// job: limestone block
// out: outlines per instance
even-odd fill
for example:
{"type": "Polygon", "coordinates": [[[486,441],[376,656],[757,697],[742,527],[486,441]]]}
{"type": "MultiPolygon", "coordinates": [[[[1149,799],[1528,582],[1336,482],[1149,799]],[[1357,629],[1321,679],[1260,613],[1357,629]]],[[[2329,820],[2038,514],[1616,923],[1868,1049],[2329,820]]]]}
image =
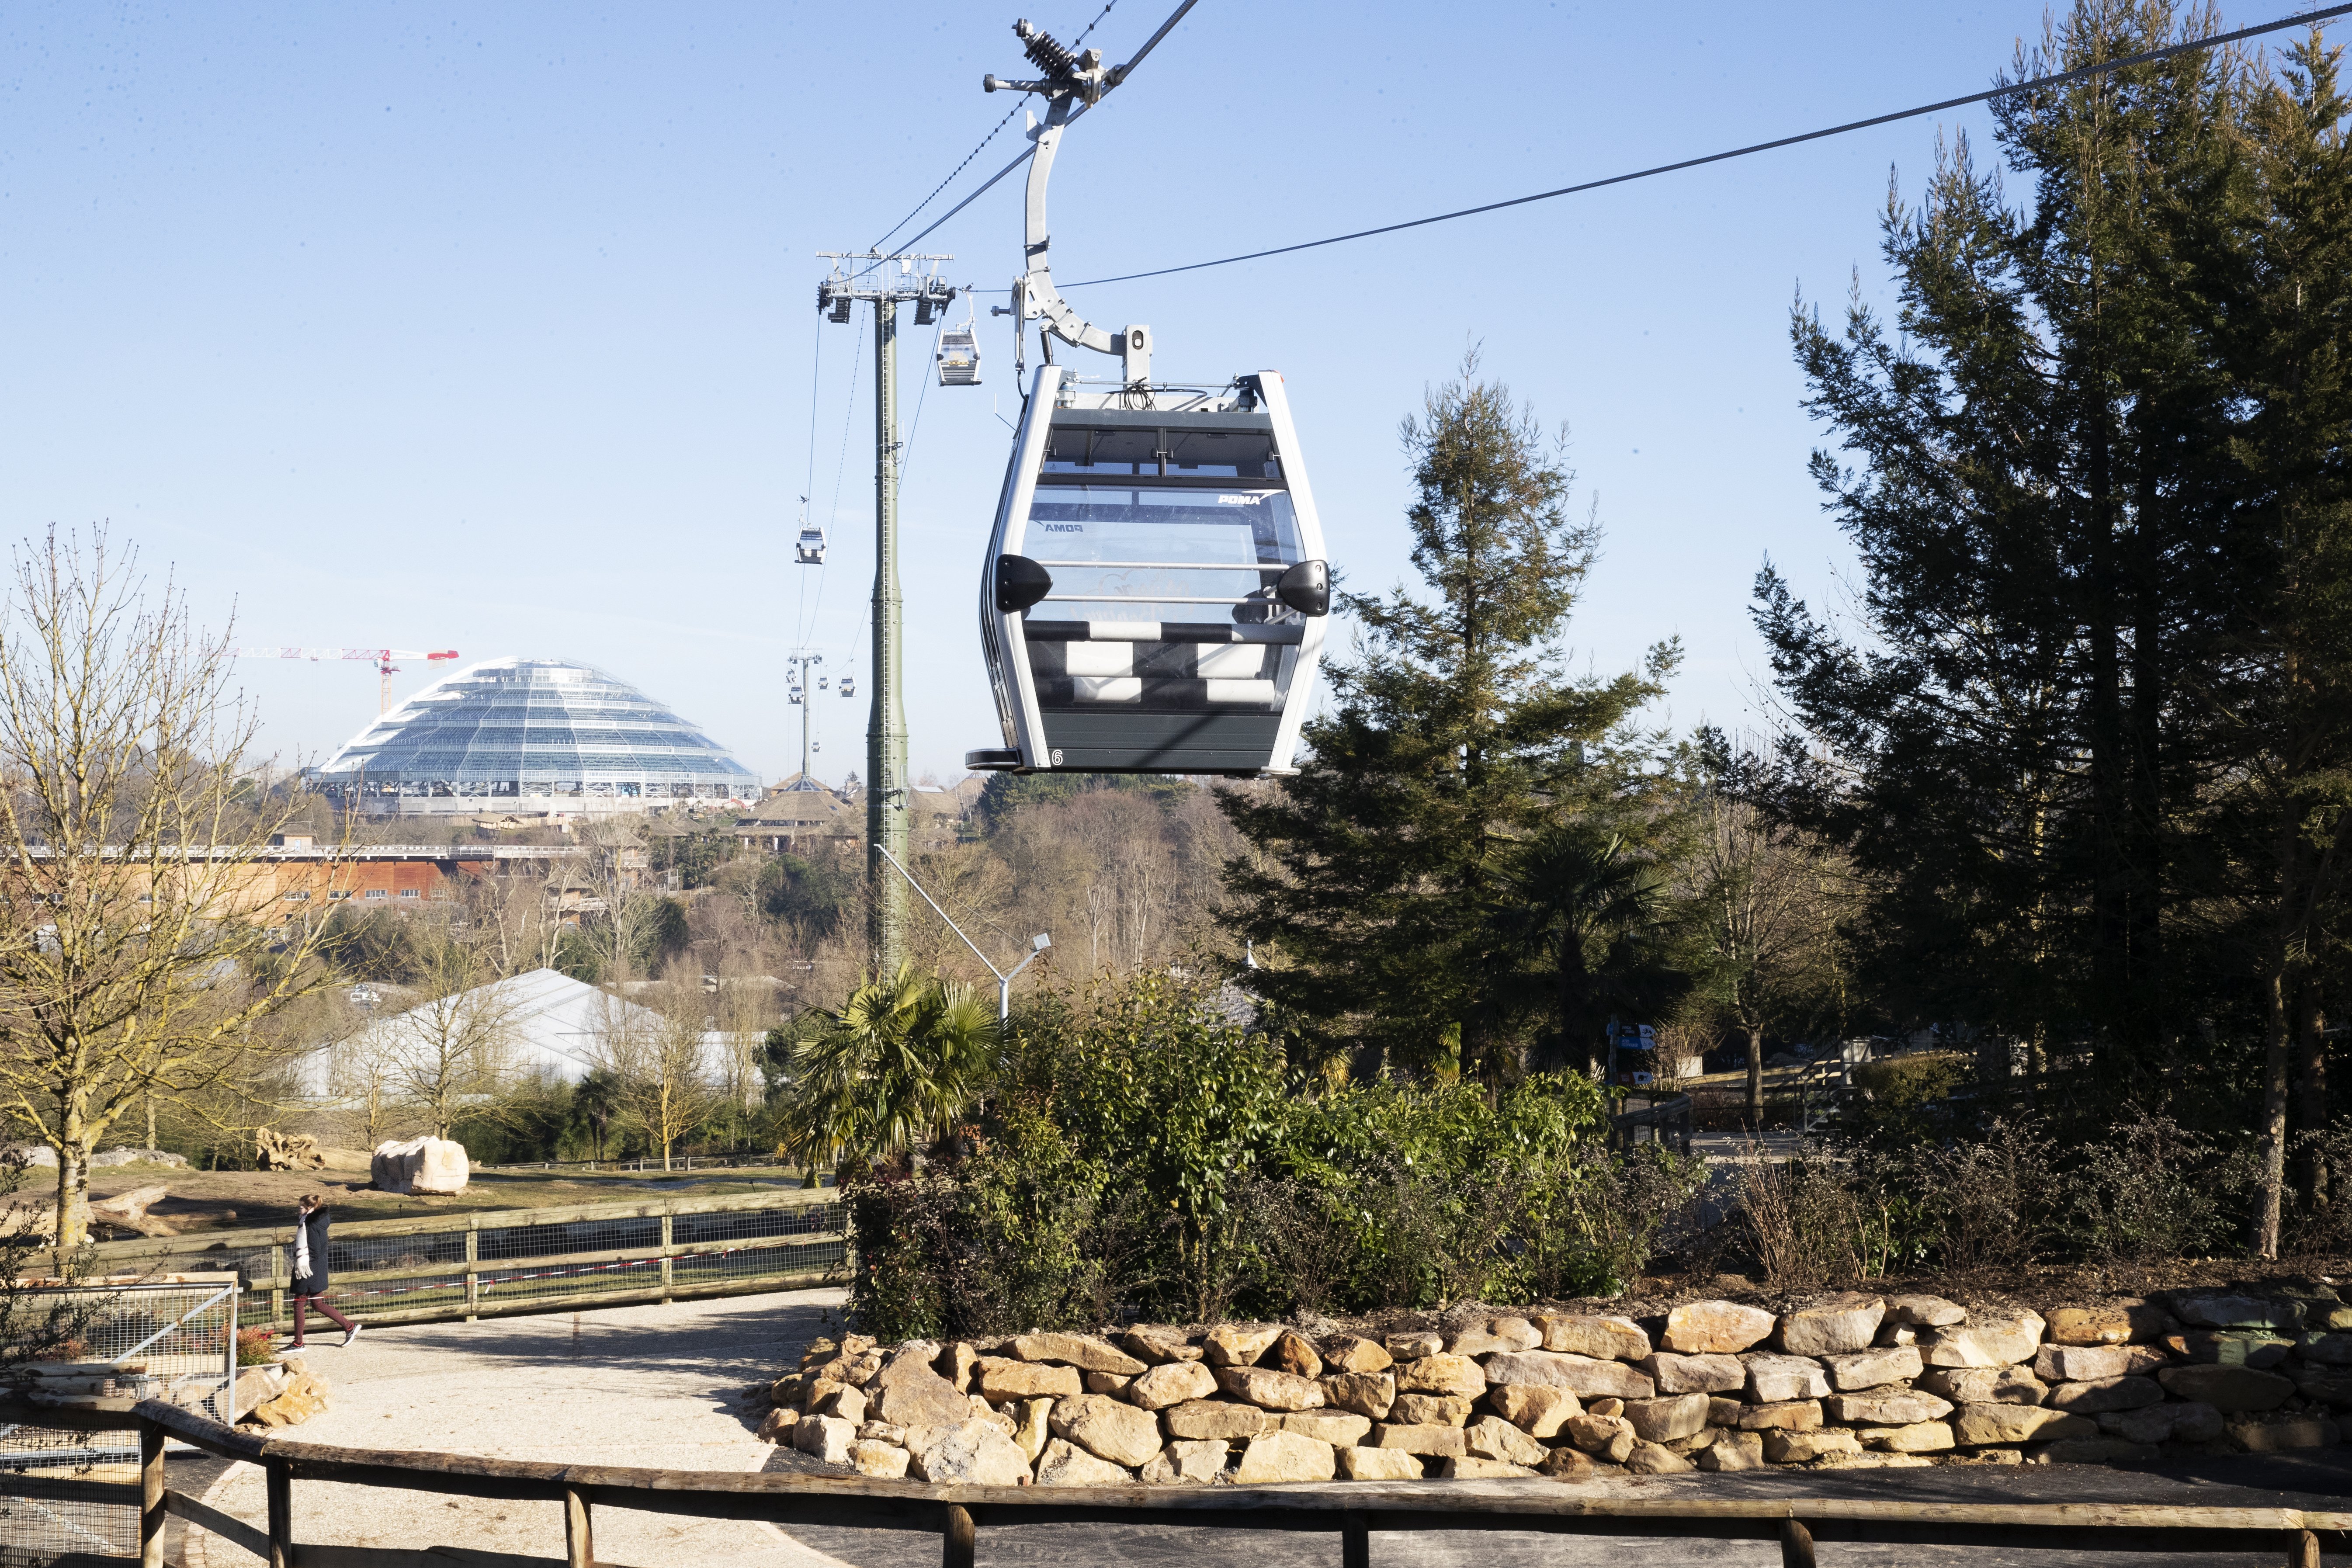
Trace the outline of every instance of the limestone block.
{"type": "Polygon", "coordinates": [[[2270,1453],[2335,1446],[2343,1439],[2338,1422],[2312,1413],[2259,1419],[2242,1415],[2226,1424],[2227,1436],[2249,1453],[2270,1453]]]}
{"type": "Polygon", "coordinates": [[[1993,1369],[1929,1368],[1916,1379],[1918,1387],[1961,1405],[1990,1404],[2040,1405],[2047,1394],[2046,1386],[2025,1367],[2008,1367],[1993,1369]]]}
{"type": "Polygon", "coordinates": [[[1332,1480],[1336,1473],[1336,1458],[1332,1446],[1296,1433],[1276,1431],[1251,1438],[1234,1474],[1236,1482],[1244,1485],[1332,1480]]]}
{"type": "Polygon", "coordinates": [[[954,1425],[969,1415],[967,1397],[929,1363],[913,1358],[895,1358],[879,1372],[870,1385],[869,1415],[899,1426],[954,1425]]]}
{"type": "Polygon", "coordinates": [[[755,1432],[758,1440],[787,1447],[794,1442],[797,1421],[801,1418],[799,1412],[788,1405],[779,1405],[770,1410],[755,1432]]]}
{"type": "Polygon", "coordinates": [[[1231,1446],[1223,1440],[1192,1440],[1171,1443],[1139,1471],[1139,1478],[1145,1485],[1204,1484],[1213,1480],[1227,1466],[1231,1446]]]}
{"type": "Polygon", "coordinates": [[[1250,1325],[1221,1324],[1210,1330],[1203,1339],[1204,1358],[1212,1367],[1237,1367],[1254,1365],[1286,1331],[1279,1325],[1250,1325]]]}
{"type": "Polygon", "coordinates": [[[1442,1352],[1423,1356],[1400,1368],[1395,1374],[1398,1393],[1454,1394],[1474,1399],[1485,1392],[1489,1377],[1477,1363],[1465,1356],[1442,1352]]]}
{"type": "MultiPolygon", "coordinates": [[[[976,1395],[971,1396],[974,1417],[997,1426],[1009,1436],[1014,1436],[1019,1425],[1013,1416],[989,1405],[976,1395]]],[[[1017,1409],[1021,1407],[1020,1401],[1007,1405],[1007,1409],[1017,1409]]]]}
{"type": "Polygon", "coordinates": [[[1049,1398],[1039,1397],[1021,1402],[1016,1405],[1015,1426],[1011,1436],[1034,1466],[1051,1436],[1050,1417],[1055,1401],[1049,1398]]]}
{"type": "Polygon", "coordinates": [[[1465,1454],[1467,1450],[1464,1428],[1458,1426],[1416,1425],[1381,1425],[1371,1429],[1370,1446],[1378,1448],[1433,1457],[1452,1457],[1465,1454]]]}
{"type": "Polygon", "coordinates": [[[2135,1299],[2089,1306],[2055,1308],[2047,1315],[2046,1336],[2051,1342],[2066,1345],[2114,1345],[2153,1339],[2168,1331],[2170,1316],[2159,1306],[2135,1299]]]}
{"type": "Polygon", "coordinates": [[[2129,1355],[2120,1345],[2083,1345],[2042,1344],[2032,1363],[2035,1375],[2049,1384],[2096,1381],[2124,1376],[2129,1355]]]}
{"type": "Polygon", "coordinates": [[[856,1440],[856,1423],[840,1417],[813,1415],[801,1417],[794,1428],[793,1447],[799,1451],[812,1456],[825,1463],[837,1464],[848,1462],[850,1447],[856,1440]]]}
{"type": "Polygon", "coordinates": [[[1583,1453],[1572,1447],[1554,1448],[1538,1468],[1538,1473],[1560,1481],[1573,1482],[1590,1479],[1593,1472],[1593,1462],[1583,1453]]]}
{"type": "Polygon", "coordinates": [[[1694,1436],[1706,1427],[1710,1401],[1705,1394],[1690,1394],[1627,1402],[1622,1417],[1633,1429],[1637,1437],[1655,1444],[1694,1436]]]}
{"type": "Polygon", "coordinates": [[[1922,1390],[1889,1387],[1862,1393],[1833,1395],[1824,1402],[1825,1414],[1832,1422],[1859,1426],[1901,1426],[1943,1419],[1955,1408],[1949,1401],[1922,1390]]]}
{"type": "Polygon", "coordinates": [[[1443,1479],[1538,1479],[1538,1472],[1530,1468],[1488,1458],[1465,1456],[1445,1458],[1441,1463],[1438,1474],[1443,1479]]]}
{"type": "Polygon", "coordinates": [[[1752,1433],[1727,1433],[1697,1454],[1696,1463],[1701,1470],[1711,1472],[1729,1472],[1757,1468],[1763,1463],[1761,1434],[1752,1433]]]}
{"type": "Polygon", "coordinates": [[[2200,1443],[2218,1442],[2225,1434],[2224,1417],[2215,1406],[2200,1402],[2168,1402],[2127,1410],[2100,1413],[2095,1421],[2103,1432],[2133,1443],[2154,1444],[2168,1441],[2200,1443]]]}
{"type": "Polygon", "coordinates": [[[1861,1453],[1861,1446],[1853,1432],[1841,1428],[1825,1428],[1808,1431],[1774,1430],[1764,1433],[1764,1457],[1775,1465],[1808,1462],[1830,1455],[1861,1453]]]}
{"type": "Polygon", "coordinates": [[[1124,1392],[1128,1400],[1142,1409],[1155,1411],[1190,1401],[1213,1397],[1219,1386],[1216,1373],[1199,1361],[1170,1361],[1155,1366],[1134,1379],[1124,1392]]]}
{"type": "Polygon", "coordinates": [[[1955,1325],[1967,1321],[1966,1309],[1943,1298],[1927,1295],[1906,1294],[1886,1298],[1885,1323],[1895,1325],[1941,1327],[1955,1325]]]}
{"type": "Polygon", "coordinates": [[[1089,1394],[1123,1396],[1135,1380],[1132,1376],[1087,1370],[1081,1373],[1084,1388],[1089,1394]]]}
{"type": "MultiPolygon", "coordinates": [[[[329,1384],[323,1376],[305,1370],[296,1371],[281,1390],[247,1412],[245,1418],[272,1429],[298,1426],[329,1410],[329,1384]]],[[[291,1367],[299,1364],[290,1360],[286,1364],[291,1367]]]]}
{"type": "Polygon", "coordinates": [[[1349,1447],[1336,1450],[1336,1465],[1339,1475],[1347,1479],[1364,1481],[1383,1480],[1411,1480],[1423,1479],[1423,1473],[1421,1458],[1417,1454],[1402,1450],[1362,1447],[1349,1447]]]}
{"type": "Polygon", "coordinates": [[[912,1458],[905,1448],[895,1444],[869,1439],[858,1439],[848,1446],[847,1460],[860,1474],[876,1479],[896,1479],[905,1478],[912,1458]]]}
{"type": "Polygon", "coordinates": [[[1161,1444],[1159,1423],[1153,1415],[1108,1395],[1086,1394],[1057,1401],[1049,1415],[1049,1426],[1055,1436],[1066,1438],[1113,1464],[1131,1468],[1142,1465],[1160,1451],[1161,1444]]]}
{"type": "Polygon", "coordinates": [[[1685,1354],[1662,1351],[1643,1358],[1639,1363],[1651,1376],[1660,1394],[1727,1392],[1744,1387],[1747,1371],[1737,1356],[1727,1354],[1685,1354]]]}
{"type": "Polygon", "coordinates": [[[2198,1363],[2251,1366],[2262,1370],[2275,1370],[2287,1361],[2296,1342],[2267,1330],[2246,1331],[2190,1331],[2165,1337],[2160,1346],[2182,1359],[2198,1363]]]}
{"type": "Polygon", "coordinates": [[[2292,1380],[2276,1373],[2244,1366],[2212,1364],[2166,1367],[2156,1375],[2164,1388],[2178,1398],[2208,1404],[2225,1413],[2251,1413],[2273,1409],[2295,1391],[2292,1380]]]}
{"type": "Polygon", "coordinates": [[[1293,1331],[1285,1330],[1261,1361],[1261,1364],[1298,1376],[1311,1379],[1319,1377],[1325,1369],[1323,1360],[1311,1342],[1293,1331]]]}
{"type": "Polygon", "coordinates": [[[1396,1391],[1394,1375],[1388,1372],[1328,1374],[1322,1380],[1327,1405],[1360,1414],[1376,1421],[1386,1417],[1394,1403],[1396,1391]]]}
{"type": "Polygon", "coordinates": [[[2039,1406],[1995,1404],[1962,1405],[1951,1420],[1954,1436],[1959,1444],[1975,1447],[2097,1436],[2098,1427],[2088,1418],[2039,1406]]]}
{"type": "Polygon", "coordinates": [[[1568,1419],[1563,1425],[1560,1433],[1574,1447],[1586,1453],[1602,1453],[1621,1437],[1629,1445],[1635,1438],[1632,1427],[1620,1416],[1605,1416],[1590,1414],[1568,1419]]]}
{"type": "Polygon", "coordinates": [[[1620,1397],[1604,1397],[1588,1401],[1587,1408],[1588,1414],[1614,1419],[1622,1415],[1624,1401],[1620,1397]]]}
{"type": "Polygon", "coordinates": [[[2352,1366],[2352,1333],[2312,1331],[2303,1334],[2297,1342],[2297,1352],[2305,1361],[2332,1366],[2352,1366]]]}
{"type": "Polygon", "coordinates": [[[1465,1441],[1468,1455],[1528,1468],[1539,1466],[1549,1452],[1546,1446],[1498,1416],[1488,1415],[1465,1428],[1465,1441]]]}
{"type": "Polygon", "coordinates": [[[1865,1448],[1897,1453],[1924,1453],[1946,1451],[1955,1447],[1956,1439],[1952,1429],[1947,1422],[1932,1420],[1900,1426],[1857,1428],[1856,1436],[1865,1448]]]}
{"type": "Polygon", "coordinates": [[[1727,1301],[1713,1300],[1683,1304],[1669,1311],[1662,1341],[1664,1348],[1677,1352],[1705,1353],[1737,1353],[1758,1344],[1772,1333],[1777,1321],[1769,1311],[1727,1301]]]}
{"type": "Polygon", "coordinates": [[[1806,1358],[1769,1353],[1754,1353],[1742,1358],[1747,1370],[1746,1394],[1749,1403],[1761,1404],[1822,1398],[1831,1392],[1824,1368],[1818,1363],[1806,1358]]]}
{"type": "Polygon", "coordinates": [[[2171,1359],[2165,1349],[2158,1345],[2135,1343],[2123,1347],[2126,1354],[2126,1375],[2147,1375],[2169,1363],[2171,1359]]]}
{"type": "Polygon", "coordinates": [[[948,1345],[942,1352],[935,1363],[935,1370],[959,1394],[971,1392],[971,1382],[978,1356],[975,1348],[967,1342],[956,1342],[948,1345]]]}
{"type": "Polygon", "coordinates": [[[1286,1413],[1280,1419],[1280,1429],[1299,1434],[1335,1447],[1351,1446],[1361,1442],[1371,1428],[1372,1421],[1359,1414],[1327,1411],[1286,1413]]]}
{"type": "Polygon", "coordinates": [[[821,1397],[811,1402],[808,1412],[812,1415],[838,1417],[855,1426],[863,1423],[866,1417],[866,1401],[865,1394],[859,1389],[845,1385],[835,1385],[821,1397]]]}
{"type": "Polygon", "coordinates": [[[1197,1401],[1169,1407],[1161,1413],[1160,1419],[1170,1438],[1184,1440],[1240,1439],[1250,1437],[1276,1427],[1277,1419],[1255,1406],[1225,1401],[1197,1401]]]}
{"type": "Polygon", "coordinates": [[[1463,1425],[1467,1421],[1475,1402],[1459,1394],[1400,1394],[1391,1409],[1390,1419],[1405,1424],[1463,1425]]]}
{"type": "Polygon", "coordinates": [[[1126,1468],[1104,1459],[1062,1437],[1055,1437],[1047,1444],[1036,1464],[1034,1475],[1035,1484],[1042,1487],[1103,1486],[1122,1484],[1130,1479],[1126,1468]]]}
{"type": "Polygon", "coordinates": [[[1067,1366],[1031,1363],[1005,1357],[982,1356],[975,1361],[973,1384],[977,1395],[992,1405],[1030,1397],[1072,1397],[1085,1393],[1079,1371],[1067,1366]]]}
{"type": "Polygon", "coordinates": [[[1917,1349],[1903,1345],[1899,1347],[1873,1347],[1853,1352],[1825,1355],[1822,1361],[1832,1388],[1841,1392],[1866,1390],[1903,1383],[1919,1376],[1925,1368],[1917,1349]]]}
{"type": "Polygon", "coordinates": [[[2119,1376],[2053,1384],[2044,1400],[2046,1406],[2083,1415],[2136,1408],[2162,1401],[2163,1388],[2153,1379],[2137,1376],[2119,1376]]]}
{"type": "Polygon", "coordinates": [[[376,1189],[386,1193],[449,1195],[463,1193],[467,1184],[471,1165],[463,1144],[425,1135],[404,1141],[389,1141],[377,1144],[371,1158],[371,1178],[376,1189]]]}
{"type": "Polygon", "coordinates": [[[2231,1293],[2214,1292],[2175,1297],[2171,1310],[2186,1325],[2214,1329],[2263,1329],[2294,1331],[2301,1329],[2307,1310],[2303,1302],[2286,1299],[2262,1298],[2231,1293]]]}
{"type": "Polygon", "coordinates": [[[1129,1352],[1142,1361],[1154,1364],[1202,1360],[1204,1352],[1202,1347],[1190,1343],[1181,1330],[1163,1325],[1139,1325],[1128,1330],[1122,1337],[1122,1344],[1129,1352]]]}
{"type": "MultiPolygon", "coordinates": [[[[916,1479],[940,1485],[1014,1486],[1033,1476],[1027,1455],[996,1425],[976,1418],[938,1432],[929,1445],[916,1448],[910,1472],[916,1479]]],[[[910,1432],[910,1447],[914,1447],[915,1433],[910,1432]]]]}
{"type": "Polygon", "coordinates": [[[1058,1363],[1089,1371],[1132,1376],[1145,1372],[1147,1363],[1096,1337],[1065,1333],[1036,1333],[1016,1336],[1010,1346],[1013,1356],[1024,1362],[1058,1363]]]}
{"type": "Polygon", "coordinates": [[[1444,1342],[1443,1335],[1428,1331],[1411,1331],[1389,1334],[1384,1341],[1384,1347],[1396,1363],[1409,1362],[1442,1351],[1444,1342]]]}
{"type": "Polygon", "coordinates": [[[1544,1352],[1497,1352],[1487,1359],[1483,1374],[1486,1384],[1551,1386],[1560,1388],[1588,1401],[1598,1397],[1644,1398],[1655,1395],[1655,1386],[1651,1377],[1621,1362],[1569,1353],[1544,1352]]]}
{"type": "Polygon", "coordinates": [[[1511,1316],[1490,1319],[1460,1331],[1447,1342],[1446,1352],[1456,1356],[1474,1357],[1498,1352],[1514,1352],[1542,1348],[1545,1333],[1524,1317],[1511,1316]]]}
{"type": "Polygon", "coordinates": [[[1802,1400],[1748,1405],[1743,1406],[1737,1422],[1739,1429],[1750,1431],[1816,1429],[1822,1426],[1823,1407],[1818,1400],[1802,1400]]]}
{"type": "Polygon", "coordinates": [[[1928,1366],[1991,1368],[2012,1365],[2031,1360],[2040,1348],[2044,1323],[2039,1314],[2029,1310],[2009,1311],[1984,1310],[1975,1313],[1966,1324],[1931,1329],[1922,1342],[1924,1359],[1928,1366]]]}
{"type": "Polygon", "coordinates": [[[1228,1395],[1262,1408],[1283,1411],[1319,1408],[1325,1404],[1324,1390],[1315,1380],[1264,1367],[1249,1366],[1227,1366],[1215,1372],[1219,1383],[1228,1395]]]}
{"type": "Polygon", "coordinates": [[[1652,1347],[1647,1332],[1627,1318],[1607,1315],[1540,1314],[1530,1321],[1543,1332],[1543,1350],[1570,1352],[1601,1360],[1638,1361],[1651,1352],[1652,1347]]]}
{"type": "Polygon", "coordinates": [[[1546,1386],[1500,1385],[1491,1388],[1486,1395],[1491,1408],[1506,1421],[1538,1438],[1554,1437],[1566,1419],[1582,1413],[1580,1402],[1568,1391],[1546,1386]]]}
{"type": "Polygon", "coordinates": [[[2287,1374],[2305,1399],[2336,1405],[2352,1405],[2352,1369],[2305,1366],[2288,1368],[2287,1374]]]}
{"type": "Polygon", "coordinates": [[[1384,1372],[1393,1365],[1394,1359],[1386,1349],[1372,1340],[1353,1334],[1333,1335],[1325,1342],[1322,1350],[1327,1373],[1376,1373],[1384,1372]]]}
{"type": "Polygon", "coordinates": [[[1799,1307],[1780,1320],[1777,1340],[1780,1349],[1792,1355],[1812,1357],[1860,1351],[1870,1347],[1885,1315],[1885,1300],[1879,1296],[1853,1293],[1842,1293],[1821,1298],[1799,1307]]]}

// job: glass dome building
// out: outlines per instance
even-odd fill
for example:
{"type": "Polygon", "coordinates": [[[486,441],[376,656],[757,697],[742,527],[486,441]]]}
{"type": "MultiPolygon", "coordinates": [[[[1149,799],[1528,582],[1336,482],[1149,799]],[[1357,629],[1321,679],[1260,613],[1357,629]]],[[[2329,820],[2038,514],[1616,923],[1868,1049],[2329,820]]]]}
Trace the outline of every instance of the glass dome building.
{"type": "Polygon", "coordinates": [[[507,658],[478,662],[431,684],[392,709],[312,772],[314,782],[332,798],[359,810],[401,814],[526,810],[562,813],[661,808],[687,802],[757,799],[760,779],[695,726],[630,686],[594,668],[566,660],[507,658]]]}

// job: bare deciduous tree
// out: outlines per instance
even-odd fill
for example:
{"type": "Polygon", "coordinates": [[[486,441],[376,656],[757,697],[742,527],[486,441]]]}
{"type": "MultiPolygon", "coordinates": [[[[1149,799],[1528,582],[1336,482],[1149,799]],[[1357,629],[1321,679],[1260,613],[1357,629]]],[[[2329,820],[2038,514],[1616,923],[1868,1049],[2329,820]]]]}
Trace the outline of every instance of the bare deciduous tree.
{"type": "Polygon", "coordinates": [[[263,1020],[326,983],[311,922],[284,921],[274,879],[261,863],[272,833],[307,806],[298,792],[257,787],[251,755],[257,720],[227,689],[228,641],[194,625],[184,595],[167,581],[151,602],[133,552],[116,550],[102,529],[86,540],[50,534],[19,546],[0,626],[0,1115],[58,1155],[57,1242],[61,1254],[84,1242],[89,1157],[122,1118],[154,1097],[188,1101],[283,1047],[257,1029],[263,1020]]]}
{"type": "Polygon", "coordinates": [[[645,1131],[650,1143],[660,1150],[664,1169],[670,1170],[675,1146],[708,1121],[718,1106],[721,1091],[710,1062],[699,986],[670,984],[656,994],[664,1005],[658,1011],[607,995],[594,1022],[591,1048],[598,1068],[611,1075],[621,1112],[645,1131]]]}

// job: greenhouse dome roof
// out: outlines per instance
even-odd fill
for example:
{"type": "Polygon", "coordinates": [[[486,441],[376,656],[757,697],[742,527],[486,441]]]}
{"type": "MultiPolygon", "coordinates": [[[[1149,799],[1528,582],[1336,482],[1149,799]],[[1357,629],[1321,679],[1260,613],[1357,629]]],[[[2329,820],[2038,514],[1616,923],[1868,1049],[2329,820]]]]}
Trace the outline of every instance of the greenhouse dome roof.
{"type": "Polygon", "coordinates": [[[481,661],[436,681],[387,711],[313,772],[330,793],[415,797],[506,798],[541,796],[645,800],[721,799],[756,796],[759,779],[700,730],[637,689],[591,666],[567,660],[507,658],[481,661]]]}

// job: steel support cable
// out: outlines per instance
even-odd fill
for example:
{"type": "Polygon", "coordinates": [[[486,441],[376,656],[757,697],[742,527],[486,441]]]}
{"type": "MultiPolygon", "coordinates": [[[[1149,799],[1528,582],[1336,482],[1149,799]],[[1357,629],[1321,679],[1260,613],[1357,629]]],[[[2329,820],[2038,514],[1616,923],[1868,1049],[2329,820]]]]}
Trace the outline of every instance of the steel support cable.
{"type": "MultiPolygon", "coordinates": [[[[824,321],[820,313],[815,321],[815,344],[813,357],[810,427],[807,447],[807,469],[802,499],[801,527],[806,527],[808,504],[814,492],[814,442],[817,437],[821,385],[821,371],[824,321]]],[[[804,625],[807,596],[806,574],[796,574],[800,578],[795,620],[795,644],[799,639],[801,627],[804,625]]]]}
{"type": "MultiPolygon", "coordinates": [[[[844,435],[837,466],[835,489],[828,516],[827,537],[827,556],[838,520],[839,497],[845,472],[845,456],[856,415],[857,375],[862,364],[862,335],[854,352],[845,405],[844,435]]],[[[813,626],[821,610],[827,563],[820,563],[816,600],[810,612],[809,625],[813,626]]],[[[796,626],[795,646],[805,646],[806,638],[803,627],[796,626]]],[[[808,694],[804,692],[803,700],[808,700],[808,694]]]]}
{"type": "MultiPolygon", "coordinates": [[[[868,249],[878,252],[890,237],[910,222],[983,151],[1020,110],[1023,105],[1017,101],[961,163],[911,210],[871,246],[868,249]]],[[[1118,0],[1110,0],[1077,37],[1071,47],[1074,51],[1110,12],[1118,0]]]]}
{"type": "Polygon", "coordinates": [[[1728,161],[1893,122],[2097,77],[2195,50],[2219,47],[2256,37],[2352,13],[2352,4],[2339,4],[2222,34],[2164,47],[2028,80],[1830,127],[1514,198],[1315,240],[1191,264],[1063,284],[1063,288],[1086,287],[1161,277],[1294,253],[1472,216],[1728,161]]]}

